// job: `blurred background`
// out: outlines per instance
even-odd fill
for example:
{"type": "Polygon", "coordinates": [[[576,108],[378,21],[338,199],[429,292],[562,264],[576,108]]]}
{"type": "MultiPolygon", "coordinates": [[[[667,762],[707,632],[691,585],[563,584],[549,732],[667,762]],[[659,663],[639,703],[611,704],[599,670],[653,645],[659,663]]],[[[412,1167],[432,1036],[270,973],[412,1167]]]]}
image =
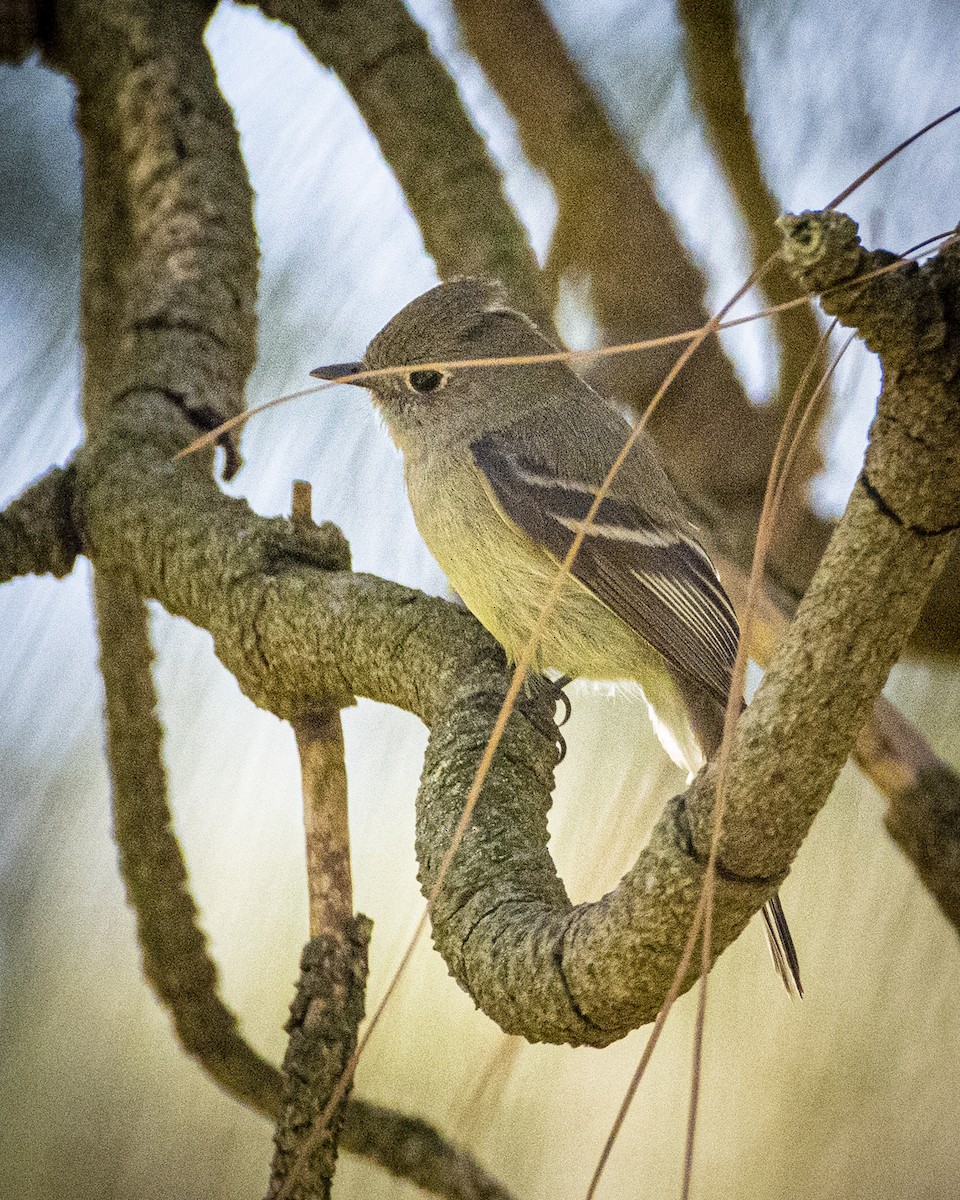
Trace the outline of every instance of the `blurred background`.
{"type": "MultiPolygon", "coordinates": [[[[67,581],[27,578],[0,588],[0,1194],[12,1197],[262,1195],[272,1146],[269,1124],[222,1095],[181,1051],[144,981],[111,839],[88,563],[81,559],[67,581]]],[[[956,937],[882,827],[883,798],[849,765],[782,890],[804,966],[807,999],[790,1004],[773,974],[758,926],[724,954],[711,979],[695,1194],[746,1197],[954,1196],[960,1172],[956,937]]],[[[396,180],[336,75],[317,66],[288,28],[224,2],[206,33],[223,91],[234,110],[254,188],[261,246],[260,359],[247,391],[250,404],[303,386],[311,366],[354,357],[396,310],[437,280],[396,180]]],[[[251,705],[213,655],[210,636],[155,608],[156,671],[175,819],[226,998],[254,1047],[280,1061],[286,1013],[307,931],[298,766],[291,728],[251,705]]],[[[643,1029],[605,1051],[522,1045],[504,1037],[453,983],[436,953],[423,945],[358,1069],[357,1095],[432,1120],[526,1200],[582,1195],[645,1038],[643,1029]]],[[[821,206],[883,152],[956,101],[960,11],[951,4],[883,0],[869,8],[798,0],[740,5],[746,98],[764,174],[782,210],[821,206]]],[[[70,84],[34,61],[0,71],[0,496],[4,503],[78,443],[81,361],[77,335],[81,174],[70,84]]],[[[680,21],[673,3],[549,2],[550,18],[707,279],[709,305],[719,305],[752,268],[748,239],[686,83],[680,21]]],[[[246,465],[229,487],[262,514],[288,513],[292,479],[312,480],[315,518],[337,521],[351,542],[355,567],[442,595],[446,582],[419,539],[404,497],[399,459],[362,392],[340,389],[278,408],[250,423],[242,439],[246,465]]],[[[598,897],[630,863],[666,797],[682,787],[635,702],[577,687],[551,822],[555,857],[574,900],[598,897]]],[[[357,908],[375,920],[367,1009],[377,1002],[421,910],[413,846],[413,807],[426,731],[413,716],[364,701],[344,713],[357,908]]],[[[678,1002],[612,1158],[599,1195],[662,1198],[679,1194],[695,995],[678,1002]]],[[[947,124],[885,169],[845,204],[869,244],[901,249],[956,223],[956,125],[947,124]]],[[[512,119],[467,51],[453,11],[442,0],[410,4],[488,143],[539,258],[546,258],[558,211],[551,183],[526,160],[512,119]]],[[[822,516],[839,512],[858,468],[879,379],[875,362],[856,346],[838,371],[812,502],[822,516]]],[[[946,760],[960,768],[960,675],[948,662],[908,661],[896,668],[887,690],[946,760]]],[[[766,328],[754,324],[724,342],[752,401],[763,404],[776,386],[777,351],[766,328]]],[[[344,1154],[334,1194],[402,1200],[416,1190],[344,1154]]],[[[593,345],[597,327],[588,291],[573,277],[561,280],[558,324],[571,345],[593,345]]]]}

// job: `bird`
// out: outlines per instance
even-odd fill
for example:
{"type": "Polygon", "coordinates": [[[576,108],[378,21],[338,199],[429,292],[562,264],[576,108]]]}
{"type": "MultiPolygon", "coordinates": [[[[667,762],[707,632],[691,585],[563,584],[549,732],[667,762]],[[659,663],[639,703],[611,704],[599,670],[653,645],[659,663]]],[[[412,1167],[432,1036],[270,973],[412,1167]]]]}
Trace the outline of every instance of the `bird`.
{"type": "MultiPolygon", "coordinates": [[[[421,536],[465,605],[501,644],[510,663],[518,660],[532,635],[561,564],[580,530],[583,539],[536,646],[532,669],[541,674],[551,668],[565,678],[635,682],[641,689],[664,749],[692,775],[720,746],[739,637],[738,617],[646,433],[637,438],[588,523],[602,483],[633,430],[621,412],[562,361],[457,367],[456,361],[552,354],[559,346],[511,302],[498,281],[462,277],[441,283],[410,302],[371,340],[361,360],[317,367],[311,376],[350,383],[350,376],[402,365],[403,371],[355,381],[369,390],[402,457],[407,492],[421,536]]],[[[778,894],[762,910],[776,971],[791,994],[803,996],[798,957],[778,894]]]]}

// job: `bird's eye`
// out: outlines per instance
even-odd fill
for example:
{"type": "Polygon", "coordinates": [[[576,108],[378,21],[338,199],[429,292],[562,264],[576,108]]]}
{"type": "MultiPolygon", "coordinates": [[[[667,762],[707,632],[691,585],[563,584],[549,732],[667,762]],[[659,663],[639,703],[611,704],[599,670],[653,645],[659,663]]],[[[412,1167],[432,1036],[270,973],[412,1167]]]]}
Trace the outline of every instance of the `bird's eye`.
{"type": "Polygon", "coordinates": [[[408,377],[408,383],[412,390],[419,393],[430,393],[441,387],[446,381],[446,375],[438,370],[416,370],[411,372],[408,377]]]}

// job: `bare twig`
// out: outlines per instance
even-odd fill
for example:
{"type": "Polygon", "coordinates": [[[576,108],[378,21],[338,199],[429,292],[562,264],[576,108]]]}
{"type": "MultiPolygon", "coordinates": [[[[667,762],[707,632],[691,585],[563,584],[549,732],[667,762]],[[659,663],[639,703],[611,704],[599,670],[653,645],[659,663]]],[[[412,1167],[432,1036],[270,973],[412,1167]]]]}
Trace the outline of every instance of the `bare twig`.
{"type": "Polygon", "coordinates": [[[56,467],[50,470],[0,512],[0,584],[22,575],[50,573],[58,579],[69,574],[82,547],[81,539],[72,519],[73,469],[56,467]]]}
{"type": "MultiPolygon", "coordinates": [[[[338,1145],[352,1078],[342,1087],[346,1064],[352,1059],[363,1014],[367,972],[367,947],[372,924],[367,918],[353,915],[346,775],[342,724],[338,707],[327,705],[307,711],[293,721],[301,763],[311,939],[304,950],[298,987],[287,1028],[290,1036],[284,1060],[283,1106],[276,1126],[274,1159],[267,1198],[329,1196],[335,1169],[338,1145]],[[321,1134],[313,1135],[319,1114],[325,1115],[321,1134]]],[[[293,484],[292,526],[302,537],[314,533],[310,484],[299,480],[293,484]]]]}
{"type": "MultiPolygon", "coordinates": [[[[346,774],[342,722],[338,707],[303,714],[293,722],[301,764],[309,903],[309,926],[311,938],[323,933],[338,933],[353,919],[353,910],[346,774]]],[[[293,483],[292,521],[299,533],[315,528],[311,514],[311,488],[305,481],[298,480],[293,483]]]]}

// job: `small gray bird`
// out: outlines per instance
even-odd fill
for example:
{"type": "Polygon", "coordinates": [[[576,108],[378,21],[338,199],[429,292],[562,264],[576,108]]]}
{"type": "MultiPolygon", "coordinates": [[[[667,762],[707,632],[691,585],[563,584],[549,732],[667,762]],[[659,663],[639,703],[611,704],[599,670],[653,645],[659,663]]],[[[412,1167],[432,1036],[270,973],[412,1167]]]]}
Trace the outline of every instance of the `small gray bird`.
{"type": "MultiPolygon", "coordinates": [[[[357,383],[369,388],[404,459],[406,485],[418,528],[457,593],[515,662],[529,640],[558,569],[595,500],[601,484],[632,430],[626,420],[563,362],[418,370],[417,364],[549,353],[558,349],[526,315],[510,307],[499,284],[463,278],[436,286],[403,308],[370,343],[362,361],[315,368],[313,377],[331,379],[390,366],[410,365],[408,372],[357,383]]],[[[661,739],[671,756],[693,772],[718,749],[740,632],[734,610],[648,439],[638,439],[592,519],[537,648],[536,669],[554,668],[565,676],[602,680],[633,680],[641,687],[661,739]]],[[[796,952],[778,896],[763,908],[774,963],[787,988],[803,995],[796,952]]]]}

